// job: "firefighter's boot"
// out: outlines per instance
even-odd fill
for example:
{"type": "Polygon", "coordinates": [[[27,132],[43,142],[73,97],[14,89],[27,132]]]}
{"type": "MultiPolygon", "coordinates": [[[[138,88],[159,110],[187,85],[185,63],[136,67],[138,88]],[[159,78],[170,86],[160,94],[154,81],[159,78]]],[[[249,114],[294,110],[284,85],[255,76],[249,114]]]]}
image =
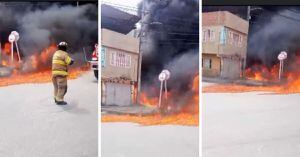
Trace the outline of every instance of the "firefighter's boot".
{"type": "Polygon", "coordinates": [[[63,101],[57,101],[56,104],[59,105],[67,105],[67,102],[63,101]]]}

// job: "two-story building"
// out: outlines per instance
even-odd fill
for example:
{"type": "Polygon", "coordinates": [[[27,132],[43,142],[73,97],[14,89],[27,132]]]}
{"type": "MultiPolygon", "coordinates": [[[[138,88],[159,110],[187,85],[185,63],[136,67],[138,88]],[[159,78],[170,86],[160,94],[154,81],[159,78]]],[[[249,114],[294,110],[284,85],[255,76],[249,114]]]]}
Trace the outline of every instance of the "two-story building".
{"type": "Polygon", "coordinates": [[[133,104],[134,98],[136,95],[135,90],[137,86],[138,72],[139,64],[139,39],[133,36],[131,32],[135,28],[135,24],[139,21],[139,17],[125,12],[108,5],[101,5],[102,11],[101,15],[102,19],[101,40],[101,54],[100,52],[101,60],[100,59],[101,67],[101,105],[110,105],[127,106],[133,104]]]}
{"type": "Polygon", "coordinates": [[[234,79],[242,76],[243,72],[246,62],[247,40],[248,36],[248,32],[249,22],[227,11],[218,11],[216,12],[207,12],[202,14],[202,71],[204,77],[218,77],[234,79]]]}

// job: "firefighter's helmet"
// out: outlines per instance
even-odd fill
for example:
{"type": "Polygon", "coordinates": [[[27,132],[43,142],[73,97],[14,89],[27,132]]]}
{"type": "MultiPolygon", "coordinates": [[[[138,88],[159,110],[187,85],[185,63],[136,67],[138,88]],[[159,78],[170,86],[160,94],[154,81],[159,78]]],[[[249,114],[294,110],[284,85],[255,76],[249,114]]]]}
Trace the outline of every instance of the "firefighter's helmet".
{"type": "Polygon", "coordinates": [[[67,43],[63,41],[59,43],[58,46],[67,46],[67,43]]]}
{"type": "Polygon", "coordinates": [[[64,42],[60,42],[57,46],[59,50],[61,50],[66,51],[67,49],[67,43],[63,41],[64,42]]]}

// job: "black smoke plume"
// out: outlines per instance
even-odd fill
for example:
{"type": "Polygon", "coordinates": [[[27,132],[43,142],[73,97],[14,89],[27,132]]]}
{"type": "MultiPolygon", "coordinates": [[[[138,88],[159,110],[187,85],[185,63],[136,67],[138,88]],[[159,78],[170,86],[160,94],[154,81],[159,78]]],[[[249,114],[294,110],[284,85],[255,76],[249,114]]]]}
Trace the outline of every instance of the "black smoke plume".
{"type": "Polygon", "coordinates": [[[21,55],[26,58],[34,53],[37,53],[53,44],[57,44],[61,41],[66,41],[69,46],[69,53],[75,53],[82,52],[82,47],[91,47],[90,50],[98,40],[98,26],[97,21],[98,13],[97,4],[88,4],[76,6],[66,3],[48,3],[44,2],[38,3],[33,3],[25,2],[27,3],[15,2],[8,2],[4,3],[0,3],[0,38],[2,44],[8,41],[8,36],[12,30],[18,31],[20,35],[19,43],[21,55]]]}
{"type": "Polygon", "coordinates": [[[296,55],[300,55],[300,17],[300,7],[286,9],[276,10],[278,11],[271,10],[267,10],[259,16],[255,22],[251,26],[251,28],[248,45],[247,62],[247,66],[250,67],[255,64],[262,64],[266,65],[270,67],[279,62],[277,58],[278,54],[282,51],[287,51],[288,55],[287,63],[291,63],[290,61],[294,60],[296,55]]]}
{"type": "Polygon", "coordinates": [[[139,14],[141,18],[144,13],[144,17],[142,21],[142,42],[141,49],[143,54],[142,71],[142,90],[157,97],[157,91],[150,90],[150,86],[159,88],[158,74],[164,69],[168,69],[171,73],[171,77],[169,81],[169,90],[177,91],[182,94],[187,93],[188,88],[193,78],[198,72],[198,67],[199,63],[198,59],[199,53],[199,3],[197,0],[145,0],[139,4],[139,14]]]}

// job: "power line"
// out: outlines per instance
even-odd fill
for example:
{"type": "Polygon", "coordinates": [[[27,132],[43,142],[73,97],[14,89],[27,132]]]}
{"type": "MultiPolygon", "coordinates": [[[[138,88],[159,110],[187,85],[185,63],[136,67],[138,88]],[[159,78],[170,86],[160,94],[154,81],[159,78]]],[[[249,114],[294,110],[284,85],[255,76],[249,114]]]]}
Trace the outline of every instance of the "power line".
{"type": "Polygon", "coordinates": [[[286,9],[294,13],[299,14],[300,14],[300,12],[293,9],[286,9]]]}
{"type": "Polygon", "coordinates": [[[102,1],[102,4],[105,4],[113,6],[119,6],[120,7],[132,9],[138,11],[138,8],[136,7],[123,5],[115,3],[108,2],[106,1],[102,1]]]}
{"type": "Polygon", "coordinates": [[[151,11],[147,10],[143,10],[145,11],[140,10],[140,11],[139,10],[139,9],[135,7],[122,5],[114,3],[103,1],[102,0],[102,4],[104,4],[108,5],[112,7],[114,7],[118,9],[120,9],[124,11],[131,11],[136,13],[137,15],[138,11],[140,12],[141,13],[148,13],[151,11]]]}
{"type": "Polygon", "coordinates": [[[275,11],[268,9],[264,9],[267,11],[273,13],[277,15],[285,18],[293,21],[298,22],[300,23],[300,19],[296,19],[292,17],[284,15],[281,14],[275,11]]]}
{"type": "Polygon", "coordinates": [[[157,39],[160,41],[165,41],[176,42],[180,42],[178,41],[183,42],[199,42],[199,41],[198,37],[197,39],[190,39],[192,40],[186,39],[181,39],[172,38],[168,39],[157,39]]]}
{"type": "MultiPolygon", "coordinates": [[[[179,23],[179,22],[171,24],[167,23],[163,23],[160,25],[165,26],[170,26],[175,27],[175,26],[179,27],[180,26],[182,27],[186,25],[186,22],[185,24],[183,20],[182,22],[179,23]]],[[[107,18],[117,21],[130,21],[126,19],[119,19],[115,17],[108,16],[104,17],[107,18]]],[[[191,27],[195,28],[199,28],[199,24],[194,23],[191,27]]],[[[144,22],[138,22],[141,24],[151,25],[154,23],[144,22]]]]}
{"type": "Polygon", "coordinates": [[[170,34],[175,35],[190,36],[199,36],[199,33],[191,33],[179,32],[175,32],[161,31],[151,31],[155,33],[170,34]]]}
{"type": "MultiPolygon", "coordinates": [[[[122,5],[114,3],[109,2],[105,2],[105,0],[103,4],[106,4],[116,8],[119,9],[130,11],[134,11],[136,12],[140,11],[142,13],[150,13],[150,10],[143,10],[145,11],[140,10],[136,7],[122,5]]],[[[176,20],[182,22],[191,22],[190,20],[186,20],[181,18],[173,17],[168,17],[169,19],[176,20]]],[[[195,22],[192,22],[196,24],[199,25],[199,20],[195,22]]]]}

